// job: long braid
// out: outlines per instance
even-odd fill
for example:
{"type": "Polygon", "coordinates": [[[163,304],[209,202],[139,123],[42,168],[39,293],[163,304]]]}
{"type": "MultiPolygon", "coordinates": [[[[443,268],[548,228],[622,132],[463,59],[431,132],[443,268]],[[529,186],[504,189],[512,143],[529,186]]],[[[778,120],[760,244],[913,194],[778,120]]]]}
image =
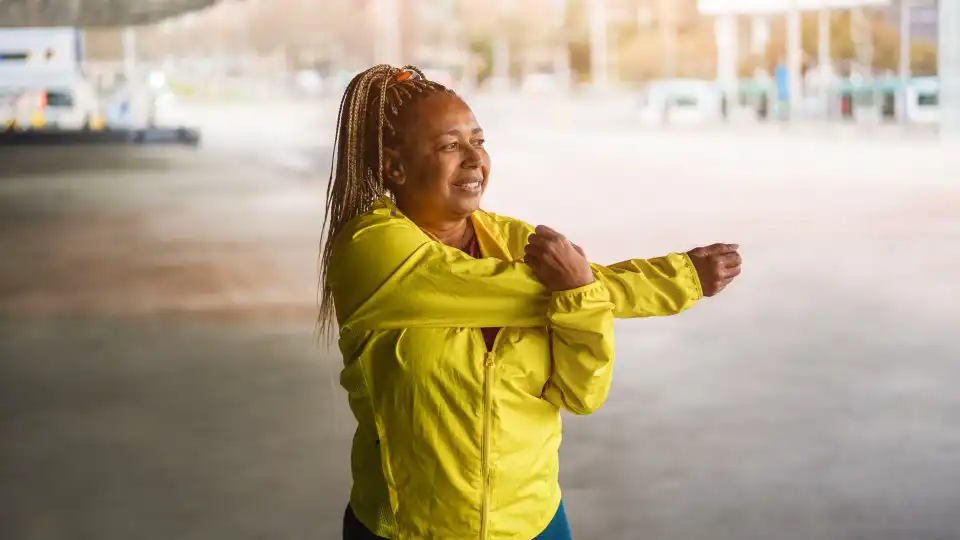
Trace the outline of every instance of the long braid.
{"type": "Polygon", "coordinates": [[[419,69],[413,66],[398,68],[387,65],[377,65],[355,76],[347,86],[340,104],[331,163],[322,233],[323,237],[319,263],[320,268],[318,329],[323,336],[329,339],[335,322],[335,309],[331,288],[328,282],[328,270],[335,238],[350,220],[366,212],[378,201],[386,201],[390,198],[384,180],[384,141],[395,143],[400,136],[401,112],[419,97],[447,90],[444,86],[427,79],[419,69]]]}

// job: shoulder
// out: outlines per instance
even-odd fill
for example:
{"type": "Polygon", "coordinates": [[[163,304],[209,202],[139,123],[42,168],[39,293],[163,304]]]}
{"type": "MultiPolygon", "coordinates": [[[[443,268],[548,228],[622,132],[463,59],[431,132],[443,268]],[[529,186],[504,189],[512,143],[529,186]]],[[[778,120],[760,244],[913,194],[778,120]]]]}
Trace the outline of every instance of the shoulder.
{"type": "Polygon", "coordinates": [[[509,260],[519,260],[523,258],[529,236],[534,233],[534,227],[528,223],[518,219],[485,211],[478,211],[475,216],[485,230],[489,233],[504,252],[504,256],[509,260]]]}
{"type": "Polygon", "coordinates": [[[411,222],[398,214],[394,214],[391,209],[381,206],[376,206],[370,210],[349,220],[334,237],[333,258],[338,259],[351,254],[360,255],[370,250],[378,251],[387,245],[408,248],[415,248],[430,240],[427,236],[411,222]]]}
{"type": "Polygon", "coordinates": [[[526,241],[527,237],[534,232],[535,228],[534,226],[522,220],[502,215],[492,212],[482,210],[477,213],[478,218],[487,226],[498,233],[507,241],[515,240],[526,241]]]}
{"type": "MultiPolygon", "coordinates": [[[[431,241],[422,231],[411,222],[398,214],[394,215],[389,208],[378,206],[348,221],[335,235],[327,277],[328,283],[333,290],[335,298],[368,293],[376,288],[406,260],[431,241]]],[[[341,302],[342,306],[354,302],[341,302]]]]}

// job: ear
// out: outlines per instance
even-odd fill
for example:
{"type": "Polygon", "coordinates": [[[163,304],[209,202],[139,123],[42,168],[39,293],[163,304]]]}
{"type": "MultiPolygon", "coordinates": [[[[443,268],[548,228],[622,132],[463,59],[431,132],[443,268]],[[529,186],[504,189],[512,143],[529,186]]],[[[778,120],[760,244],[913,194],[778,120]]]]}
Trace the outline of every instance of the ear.
{"type": "Polygon", "coordinates": [[[385,183],[398,186],[405,184],[405,173],[400,159],[400,155],[399,151],[393,148],[386,147],[383,149],[384,169],[384,179],[385,183]]]}

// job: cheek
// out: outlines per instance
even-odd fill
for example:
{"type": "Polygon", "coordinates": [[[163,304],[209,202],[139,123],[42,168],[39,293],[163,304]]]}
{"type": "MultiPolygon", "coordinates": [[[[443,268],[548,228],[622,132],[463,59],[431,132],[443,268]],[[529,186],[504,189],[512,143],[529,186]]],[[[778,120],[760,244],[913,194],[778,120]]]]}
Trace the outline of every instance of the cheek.
{"type": "Polygon", "coordinates": [[[456,180],[460,172],[459,162],[454,156],[448,155],[442,155],[430,164],[431,166],[425,177],[425,181],[429,183],[428,189],[437,194],[444,196],[449,193],[451,184],[456,180]]]}
{"type": "Polygon", "coordinates": [[[415,166],[408,169],[408,175],[407,179],[408,183],[414,184],[417,191],[424,195],[438,191],[448,175],[448,167],[441,157],[427,155],[418,160],[415,166]]]}

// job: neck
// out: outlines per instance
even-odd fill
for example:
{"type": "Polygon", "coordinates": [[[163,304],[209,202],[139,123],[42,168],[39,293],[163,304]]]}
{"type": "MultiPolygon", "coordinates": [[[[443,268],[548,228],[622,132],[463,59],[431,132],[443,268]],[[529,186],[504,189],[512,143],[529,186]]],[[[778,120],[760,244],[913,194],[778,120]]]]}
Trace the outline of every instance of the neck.
{"type": "Polygon", "coordinates": [[[472,238],[472,230],[469,217],[455,222],[425,224],[421,224],[414,220],[423,230],[434,237],[443,244],[459,249],[465,249],[472,238]]]}
{"type": "Polygon", "coordinates": [[[401,206],[401,211],[427,234],[444,244],[459,249],[465,249],[472,238],[472,227],[469,216],[461,218],[447,219],[446,220],[426,219],[414,212],[405,211],[401,206]]]}
{"type": "Polygon", "coordinates": [[[473,229],[470,216],[446,216],[438,218],[434,212],[423,212],[417,205],[405,204],[402,198],[398,196],[397,203],[399,210],[422,230],[445,245],[459,249],[466,249],[473,237],[473,229]]]}

